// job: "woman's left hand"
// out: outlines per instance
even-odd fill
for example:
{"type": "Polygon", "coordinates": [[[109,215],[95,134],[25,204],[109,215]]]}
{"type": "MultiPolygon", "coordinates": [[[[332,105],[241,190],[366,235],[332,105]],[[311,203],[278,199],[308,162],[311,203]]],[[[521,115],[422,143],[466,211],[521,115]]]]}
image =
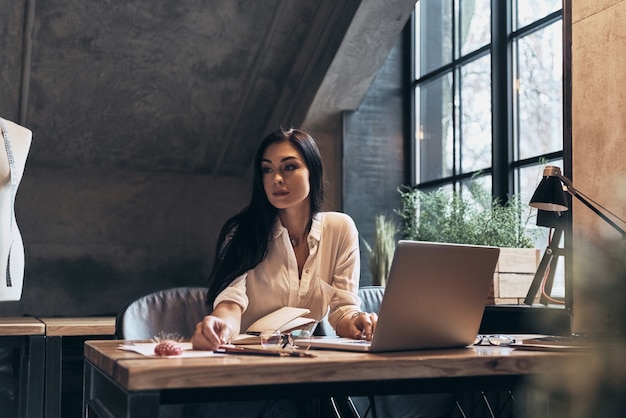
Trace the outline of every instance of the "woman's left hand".
{"type": "Polygon", "coordinates": [[[371,341],[377,323],[378,317],[376,313],[357,312],[352,315],[350,319],[350,337],[356,339],[366,339],[367,341],[371,341]]]}

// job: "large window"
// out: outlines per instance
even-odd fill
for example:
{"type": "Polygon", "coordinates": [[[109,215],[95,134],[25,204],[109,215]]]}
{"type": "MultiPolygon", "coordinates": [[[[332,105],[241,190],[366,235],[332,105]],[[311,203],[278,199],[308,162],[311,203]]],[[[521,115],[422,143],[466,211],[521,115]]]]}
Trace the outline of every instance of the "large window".
{"type": "MultiPolygon", "coordinates": [[[[418,0],[415,10],[414,88],[415,126],[413,181],[418,188],[426,191],[442,187],[461,190],[469,179],[476,178],[497,198],[504,202],[514,193],[528,201],[540,179],[544,164],[563,166],[563,73],[562,0],[418,0]]],[[[563,296],[562,281],[557,280],[552,295],[563,296]]],[[[546,229],[543,240],[536,243],[544,248],[548,233],[546,229]]]]}

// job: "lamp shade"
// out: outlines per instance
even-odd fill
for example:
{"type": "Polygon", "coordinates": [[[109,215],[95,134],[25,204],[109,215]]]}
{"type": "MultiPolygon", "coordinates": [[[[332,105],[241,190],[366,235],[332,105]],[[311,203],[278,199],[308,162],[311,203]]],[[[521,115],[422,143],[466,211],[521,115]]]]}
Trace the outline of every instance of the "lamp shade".
{"type": "Polygon", "coordinates": [[[556,212],[568,211],[567,202],[561,181],[558,177],[552,176],[544,176],[538,186],[530,201],[529,205],[540,210],[556,212]]]}

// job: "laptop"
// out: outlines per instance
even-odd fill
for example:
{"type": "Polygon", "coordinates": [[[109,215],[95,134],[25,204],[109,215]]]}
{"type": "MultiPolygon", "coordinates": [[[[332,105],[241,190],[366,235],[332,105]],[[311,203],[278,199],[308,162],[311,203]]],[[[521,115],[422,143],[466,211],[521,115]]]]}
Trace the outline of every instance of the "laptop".
{"type": "Polygon", "coordinates": [[[312,348],[325,348],[339,350],[381,352],[426,349],[462,347],[472,345],[478,332],[489,293],[500,250],[495,247],[401,240],[397,243],[379,313],[379,317],[372,341],[335,337],[314,338],[310,343],[312,348]]]}

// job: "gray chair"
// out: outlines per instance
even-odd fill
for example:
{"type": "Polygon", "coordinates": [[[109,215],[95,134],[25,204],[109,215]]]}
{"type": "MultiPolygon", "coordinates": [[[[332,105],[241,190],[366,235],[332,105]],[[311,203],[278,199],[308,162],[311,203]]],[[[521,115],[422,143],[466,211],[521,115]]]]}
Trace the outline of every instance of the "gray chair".
{"type": "MultiPolygon", "coordinates": [[[[118,313],[116,317],[116,335],[117,339],[140,340],[152,339],[161,333],[170,334],[176,334],[184,338],[189,338],[193,335],[196,325],[209,311],[206,305],[206,297],[208,288],[202,287],[176,287],[157,291],[139,297],[127,303],[118,313]]],[[[183,405],[161,405],[159,417],[164,418],[180,418],[182,414],[183,405]]]]}
{"type": "MultiPolygon", "coordinates": [[[[381,286],[365,286],[358,289],[358,295],[361,300],[361,310],[365,312],[378,312],[384,293],[385,288],[381,286]]],[[[336,333],[328,321],[327,317],[322,319],[315,331],[315,335],[324,336],[336,336],[336,333]]]]}
{"type": "MultiPolygon", "coordinates": [[[[190,338],[193,334],[196,324],[205,316],[210,314],[205,302],[208,288],[202,287],[177,287],[157,291],[139,297],[130,301],[118,312],[116,320],[116,335],[118,339],[151,339],[161,332],[170,333],[178,333],[181,337],[190,338]]],[[[361,310],[368,312],[378,312],[384,292],[384,287],[376,286],[367,286],[359,289],[358,294],[362,301],[361,310]]],[[[325,318],[320,324],[316,334],[329,336],[336,334],[325,318]]]]}
{"type": "Polygon", "coordinates": [[[381,286],[367,286],[361,287],[358,291],[358,295],[361,299],[361,309],[365,312],[378,312],[384,295],[385,288],[381,286]]]}
{"type": "Polygon", "coordinates": [[[190,338],[193,334],[197,323],[205,316],[210,313],[206,305],[206,297],[208,288],[202,287],[177,287],[157,291],[137,298],[129,302],[118,312],[116,320],[116,336],[120,339],[151,339],[160,333],[177,334],[185,338],[190,338]]]}

